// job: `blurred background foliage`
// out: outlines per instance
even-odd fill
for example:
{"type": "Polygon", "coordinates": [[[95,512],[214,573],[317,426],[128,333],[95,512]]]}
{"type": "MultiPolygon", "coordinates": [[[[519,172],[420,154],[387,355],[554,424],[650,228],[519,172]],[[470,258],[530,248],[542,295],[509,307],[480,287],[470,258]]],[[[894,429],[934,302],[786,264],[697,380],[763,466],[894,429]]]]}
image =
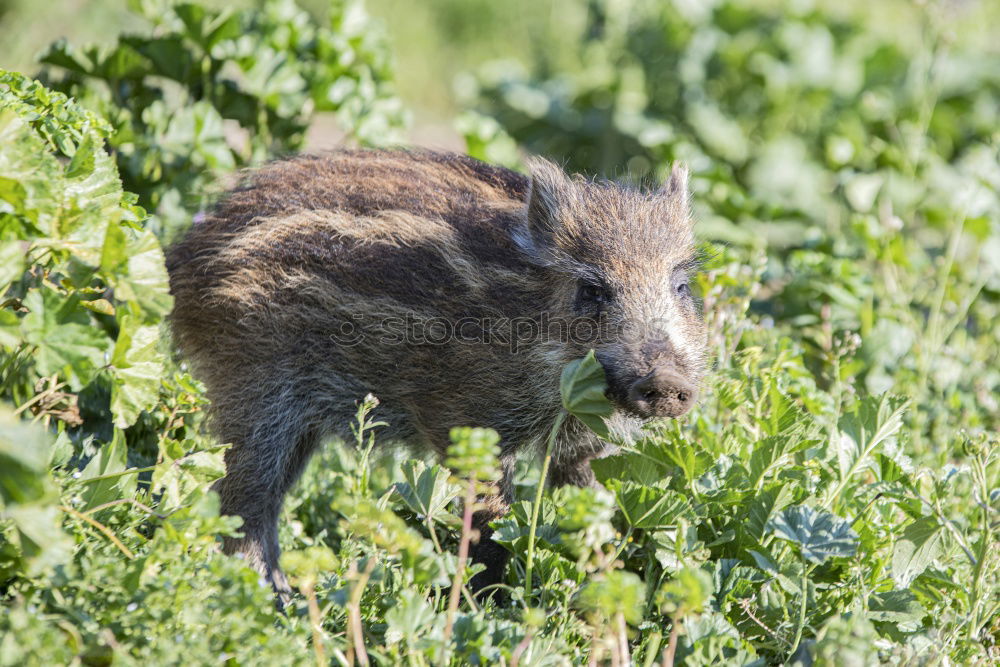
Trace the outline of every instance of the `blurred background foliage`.
{"type": "MultiPolygon", "coordinates": [[[[689,628],[674,649],[691,664],[767,661],[929,664],[996,661],[998,653],[1000,334],[1000,4],[986,0],[551,0],[330,1],[0,0],[0,68],[10,71],[0,78],[0,341],[0,625],[0,664],[207,661],[219,656],[247,663],[307,657],[310,637],[336,662],[346,655],[345,621],[363,615],[375,660],[427,664],[511,661],[515,652],[530,664],[633,651],[650,665],[667,645],[665,626],[689,628]],[[204,432],[201,387],[171,355],[163,317],[171,306],[161,252],[245,166],[295,151],[357,144],[447,147],[517,168],[526,154],[543,154],[585,174],[651,185],[664,177],[675,159],[689,164],[698,230],[714,256],[699,281],[717,369],[705,399],[684,423],[659,430],[635,452],[596,465],[609,494],[565,491],[548,498],[538,535],[541,590],[524,608],[463,612],[448,640],[440,586],[455,573],[454,481],[441,469],[411,462],[332,451],[312,466],[288,505],[282,537],[292,576],[323,608],[318,622],[302,600],[290,616],[276,616],[252,572],[214,550],[215,534],[239,529],[218,513],[208,485],[222,473],[220,447],[204,432]],[[372,544],[373,524],[391,527],[372,544]]],[[[521,502],[497,533],[515,555],[507,584],[522,587],[528,506],[521,502]]],[[[519,487],[519,499],[534,497],[530,470],[519,487]]]]}

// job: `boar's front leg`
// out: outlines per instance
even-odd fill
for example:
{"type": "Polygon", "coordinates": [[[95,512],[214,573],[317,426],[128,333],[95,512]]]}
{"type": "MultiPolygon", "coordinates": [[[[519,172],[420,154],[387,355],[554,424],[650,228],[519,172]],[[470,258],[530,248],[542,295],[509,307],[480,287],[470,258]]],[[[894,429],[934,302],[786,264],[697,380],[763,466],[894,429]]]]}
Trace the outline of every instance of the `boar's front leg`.
{"type": "Polygon", "coordinates": [[[580,425],[572,423],[567,427],[574,430],[565,434],[566,441],[557,442],[550,467],[548,480],[550,485],[555,488],[563,486],[592,487],[600,486],[590,465],[591,460],[602,457],[614,452],[614,448],[590,433],[581,432],[580,425]]]}
{"type": "Polygon", "coordinates": [[[581,460],[568,462],[554,462],[551,468],[549,482],[552,487],[557,488],[563,486],[592,487],[599,485],[590,464],[591,458],[581,460]]]}
{"type": "Polygon", "coordinates": [[[493,597],[497,589],[491,588],[487,591],[482,590],[503,582],[505,569],[511,554],[503,547],[491,539],[493,531],[489,524],[493,521],[506,515],[513,500],[513,479],[515,460],[513,454],[505,455],[500,458],[501,478],[494,487],[494,491],[479,498],[480,509],[473,514],[473,529],[478,532],[478,538],[471,546],[470,552],[473,562],[485,565],[486,569],[474,575],[470,581],[470,586],[478,598],[485,599],[493,597]]]}

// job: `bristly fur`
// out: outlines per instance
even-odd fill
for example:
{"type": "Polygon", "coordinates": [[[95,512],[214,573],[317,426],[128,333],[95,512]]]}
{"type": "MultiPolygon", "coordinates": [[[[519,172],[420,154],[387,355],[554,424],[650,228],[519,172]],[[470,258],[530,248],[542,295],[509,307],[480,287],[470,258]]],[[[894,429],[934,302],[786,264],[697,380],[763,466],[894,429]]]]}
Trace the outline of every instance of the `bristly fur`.
{"type": "MultiPolygon", "coordinates": [[[[346,151],[277,161],[251,173],[168,253],[168,268],[176,305],[170,320],[179,348],[205,383],[212,405],[212,424],[220,440],[234,444],[226,454],[227,474],[217,485],[224,512],[244,517],[244,538],[226,541],[226,551],[243,551],[281,593],[288,590],[278,568],[277,521],[284,496],[323,437],[347,436],[356,402],[371,391],[380,399],[379,418],[389,424],[382,439],[443,454],[453,425],[492,426],[502,437],[501,465],[506,473],[490,509],[476,517],[488,539],[487,522],[507,510],[515,452],[540,445],[559,411],[559,377],[565,363],[596,347],[613,389],[609,394],[655,369],[668,356],[672,365],[696,386],[705,370],[703,325],[697,310],[674,293],[677,272],[689,272],[697,259],[687,206],[687,171],[676,166],[666,184],[657,192],[568,178],[558,167],[541,160],[531,162],[531,178],[463,156],[429,151],[346,151]],[[581,317],[576,296],[581,281],[599,282],[615,295],[615,306],[602,314],[601,327],[657,321],[657,342],[610,337],[587,344],[544,337],[514,349],[501,333],[512,320],[538,322],[543,313],[564,318],[581,317]],[[453,338],[435,343],[402,336],[400,325],[433,327],[435,322],[468,322],[479,335],[474,343],[453,338]],[[499,323],[499,333],[483,322],[499,323]]],[[[573,419],[561,432],[553,465],[554,484],[594,483],[588,460],[605,452],[605,446],[573,419]]],[[[485,538],[475,556],[493,567],[479,579],[479,586],[498,580],[505,557],[502,549],[485,538]]],[[[610,421],[616,432],[625,435],[640,423],[624,409],[610,421]]]]}

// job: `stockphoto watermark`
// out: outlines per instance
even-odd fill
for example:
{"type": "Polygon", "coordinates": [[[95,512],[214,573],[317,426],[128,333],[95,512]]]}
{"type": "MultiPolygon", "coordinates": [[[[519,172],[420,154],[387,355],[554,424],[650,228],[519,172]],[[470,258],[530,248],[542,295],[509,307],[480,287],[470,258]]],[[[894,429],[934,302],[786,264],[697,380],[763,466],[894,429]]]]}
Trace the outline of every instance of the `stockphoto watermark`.
{"type": "Polygon", "coordinates": [[[459,344],[499,346],[515,352],[524,347],[544,343],[557,343],[592,347],[613,342],[661,340],[667,336],[668,329],[666,319],[620,320],[604,317],[567,317],[543,313],[537,317],[467,317],[421,316],[413,314],[380,317],[371,315],[353,314],[343,320],[330,334],[330,338],[339,346],[353,346],[374,340],[379,345],[436,346],[459,344]]]}

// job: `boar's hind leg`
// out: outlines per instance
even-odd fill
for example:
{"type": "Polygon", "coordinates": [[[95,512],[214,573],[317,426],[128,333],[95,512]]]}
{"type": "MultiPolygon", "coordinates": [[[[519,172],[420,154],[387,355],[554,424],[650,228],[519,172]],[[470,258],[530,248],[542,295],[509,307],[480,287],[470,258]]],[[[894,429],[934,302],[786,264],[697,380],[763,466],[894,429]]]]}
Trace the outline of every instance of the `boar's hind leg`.
{"type": "Polygon", "coordinates": [[[242,537],[224,537],[223,549],[228,554],[243,553],[250,563],[274,587],[279,607],[288,602],[291,592],[286,579],[277,564],[280,553],[278,539],[278,522],[285,494],[301,474],[310,456],[315,450],[319,441],[317,430],[297,424],[284,423],[252,430],[242,438],[230,438],[234,445],[225,455],[226,473],[213,487],[220,495],[222,514],[243,517],[242,537]]]}

